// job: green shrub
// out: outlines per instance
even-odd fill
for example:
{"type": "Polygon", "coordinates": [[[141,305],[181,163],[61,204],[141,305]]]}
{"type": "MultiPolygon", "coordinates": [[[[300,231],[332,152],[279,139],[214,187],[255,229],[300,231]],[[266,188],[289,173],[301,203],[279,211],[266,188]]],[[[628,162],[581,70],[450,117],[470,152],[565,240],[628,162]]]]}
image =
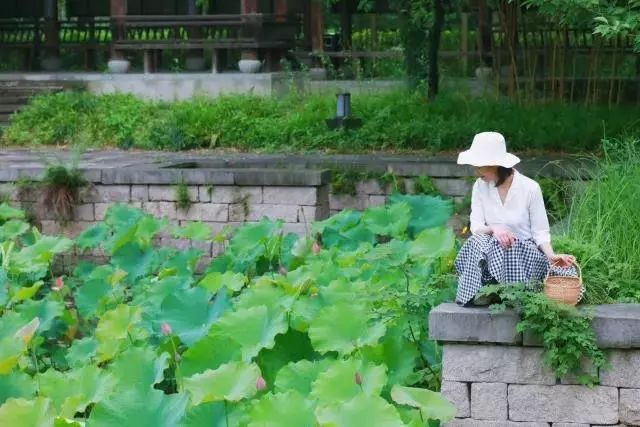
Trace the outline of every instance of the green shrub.
{"type": "Polygon", "coordinates": [[[292,95],[282,98],[260,97],[247,95],[197,99],[173,103],[144,101],[131,95],[118,94],[97,96],[81,92],[71,92],[38,97],[23,111],[17,115],[2,137],[3,143],[16,145],[47,144],[88,144],[94,147],[113,146],[128,148],[179,150],[218,147],[257,151],[304,151],[315,150],[349,152],[389,150],[419,150],[436,151],[457,150],[468,145],[473,135],[479,131],[497,130],[506,135],[510,148],[520,151],[543,150],[574,152],[599,149],[601,136],[621,136],[639,134],[640,123],[637,119],[640,110],[635,107],[614,108],[553,104],[520,105],[504,101],[474,98],[453,94],[443,94],[434,102],[427,102],[420,94],[399,92],[360,94],[353,96],[353,112],[364,121],[361,129],[346,132],[328,129],[324,121],[335,114],[335,97],[331,95],[292,95]]]}

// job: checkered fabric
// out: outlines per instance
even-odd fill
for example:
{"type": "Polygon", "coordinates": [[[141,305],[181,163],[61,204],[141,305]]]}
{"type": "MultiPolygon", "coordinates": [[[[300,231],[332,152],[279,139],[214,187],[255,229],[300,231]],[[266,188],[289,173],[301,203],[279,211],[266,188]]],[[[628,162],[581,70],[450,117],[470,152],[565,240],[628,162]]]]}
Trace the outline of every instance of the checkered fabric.
{"type": "Polygon", "coordinates": [[[547,258],[538,248],[533,240],[525,240],[517,239],[510,249],[504,249],[492,235],[475,235],[468,239],[460,251],[455,262],[455,266],[458,276],[458,284],[456,300],[457,304],[466,304],[474,298],[483,285],[491,283],[509,284],[523,283],[534,289],[540,289],[540,284],[551,267],[553,275],[573,276],[577,274],[575,267],[563,268],[550,265],[547,258]]]}

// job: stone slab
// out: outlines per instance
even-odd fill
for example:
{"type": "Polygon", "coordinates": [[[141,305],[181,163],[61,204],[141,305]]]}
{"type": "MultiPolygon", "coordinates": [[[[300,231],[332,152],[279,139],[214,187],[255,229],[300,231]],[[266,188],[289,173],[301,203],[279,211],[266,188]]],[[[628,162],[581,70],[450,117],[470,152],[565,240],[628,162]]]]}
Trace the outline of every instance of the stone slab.
{"type": "Polygon", "coordinates": [[[573,423],[552,423],[552,427],[590,427],[590,425],[589,424],[573,423]]]}
{"type": "Polygon", "coordinates": [[[630,388],[640,388],[640,350],[611,350],[608,354],[609,369],[601,369],[600,376],[600,384],[606,386],[630,388]]]}
{"type": "Polygon", "coordinates": [[[488,421],[476,420],[468,418],[464,419],[456,419],[452,421],[441,424],[445,427],[549,427],[549,423],[543,422],[524,422],[502,421],[488,421]]]}
{"type": "Polygon", "coordinates": [[[331,174],[329,170],[288,170],[266,169],[255,168],[257,169],[237,169],[233,170],[234,180],[233,184],[251,186],[251,185],[274,186],[321,186],[330,182],[331,174]]]}
{"type": "Polygon", "coordinates": [[[525,347],[485,345],[453,344],[445,344],[443,352],[442,372],[443,380],[467,382],[487,382],[492,383],[499,382],[513,384],[545,384],[550,385],[556,383],[555,375],[543,365],[542,349],[525,347]]]}
{"type": "Polygon", "coordinates": [[[461,382],[449,381],[442,381],[441,390],[442,395],[452,403],[456,408],[456,417],[461,418],[465,418],[470,416],[470,395],[469,384],[461,382]]]}
{"type": "Polygon", "coordinates": [[[507,388],[507,384],[503,383],[475,383],[471,385],[471,418],[479,420],[506,421],[508,417],[507,388]]]}
{"type": "Polygon", "coordinates": [[[640,389],[620,389],[620,405],[619,407],[620,421],[626,424],[636,426],[640,425],[640,389]]]}
{"type": "Polygon", "coordinates": [[[444,303],[432,310],[429,315],[429,332],[430,338],[437,341],[517,344],[522,343],[522,335],[516,332],[516,326],[519,321],[519,316],[512,310],[497,314],[491,314],[488,309],[477,307],[461,307],[454,303],[444,303]]]}
{"type": "Polygon", "coordinates": [[[603,348],[640,348],[640,304],[612,304],[608,305],[602,305],[595,307],[593,323],[593,327],[596,334],[599,346],[603,348]]]}
{"type": "Polygon", "coordinates": [[[508,385],[509,419],[517,421],[569,422],[595,424],[615,424],[619,422],[618,409],[618,390],[613,387],[598,386],[591,388],[583,386],[565,385],[546,386],[542,385],[508,385]]]}

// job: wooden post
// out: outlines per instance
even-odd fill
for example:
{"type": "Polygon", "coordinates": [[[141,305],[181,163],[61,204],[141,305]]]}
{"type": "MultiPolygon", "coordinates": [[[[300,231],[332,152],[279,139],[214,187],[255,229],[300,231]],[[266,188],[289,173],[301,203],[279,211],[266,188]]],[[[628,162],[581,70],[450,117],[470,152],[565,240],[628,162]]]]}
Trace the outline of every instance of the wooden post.
{"type": "Polygon", "coordinates": [[[352,17],[348,1],[346,0],[341,0],[341,42],[343,51],[350,51],[352,48],[352,17]]]}
{"type": "Polygon", "coordinates": [[[45,0],[44,5],[44,23],[45,45],[45,56],[42,60],[42,68],[48,71],[53,71],[58,69],[60,65],[59,52],[60,43],[58,15],[58,7],[57,0],[45,0]]]}
{"type": "MultiPolygon", "coordinates": [[[[112,43],[119,41],[125,39],[125,31],[123,23],[121,19],[114,18],[114,17],[127,15],[127,0],[110,0],[110,14],[112,18],[111,27],[112,25],[112,43]]],[[[112,44],[111,49],[111,60],[124,60],[125,58],[124,53],[120,51],[112,44]]]]}
{"type": "Polygon", "coordinates": [[[323,68],[323,60],[322,56],[324,52],[324,37],[325,27],[324,4],[323,0],[309,0],[310,30],[311,47],[312,57],[312,68],[323,68]]]}
{"type": "Polygon", "coordinates": [[[460,44],[463,74],[466,76],[468,72],[469,54],[468,38],[469,34],[469,14],[464,11],[461,15],[461,46],[460,44]]]}
{"type": "Polygon", "coordinates": [[[288,5],[288,1],[286,0],[274,0],[274,13],[278,22],[285,22],[287,19],[288,14],[289,10],[288,5]]]}
{"type": "MultiPolygon", "coordinates": [[[[202,49],[191,49],[188,53],[186,61],[186,69],[190,71],[200,71],[205,68],[204,53],[202,49]]],[[[202,28],[189,26],[188,31],[189,39],[194,40],[198,40],[202,38],[202,28]]],[[[197,0],[186,0],[187,4],[187,14],[191,16],[196,16],[198,13],[197,0]]]]}
{"type": "MultiPolygon", "coordinates": [[[[241,0],[241,14],[257,14],[259,11],[259,0],[241,0]]],[[[244,49],[241,54],[241,60],[258,60],[258,54],[257,50],[253,49],[244,49]]]]}
{"type": "Polygon", "coordinates": [[[495,58],[491,58],[492,44],[491,24],[489,8],[487,4],[487,0],[478,0],[478,29],[477,33],[478,41],[478,49],[480,53],[482,61],[486,67],[491,67],[495,58]]]}

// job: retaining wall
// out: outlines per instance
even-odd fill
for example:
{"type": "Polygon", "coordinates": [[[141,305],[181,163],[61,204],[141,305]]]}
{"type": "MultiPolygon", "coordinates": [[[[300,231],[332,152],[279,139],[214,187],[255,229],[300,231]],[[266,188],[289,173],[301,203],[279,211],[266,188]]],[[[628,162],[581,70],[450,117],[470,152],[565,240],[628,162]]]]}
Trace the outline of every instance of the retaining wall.
{"type": "Polygon", "coordinates": [[[579,386],[575,378],[557,378],[544,364],[539,340],[534,337],[517,333],[515,327],[519,320],[517,314],[511,311],[494,315],[486,308],[461,308],[454,304],[443,304],[431,312],[429,317],[430,337],[443,343],[442,392],[457,408],[457,418],[446,425],[453,427],[475,426],[480,427],[567,427],[623,425],[640,426],[640,305],[628,304],[607,305],[594,307],[595,315],[593,324],[599,346],[607,351],[610,367],[594,373],[599,379],[599,384],[593,387],[579,386]]]}

